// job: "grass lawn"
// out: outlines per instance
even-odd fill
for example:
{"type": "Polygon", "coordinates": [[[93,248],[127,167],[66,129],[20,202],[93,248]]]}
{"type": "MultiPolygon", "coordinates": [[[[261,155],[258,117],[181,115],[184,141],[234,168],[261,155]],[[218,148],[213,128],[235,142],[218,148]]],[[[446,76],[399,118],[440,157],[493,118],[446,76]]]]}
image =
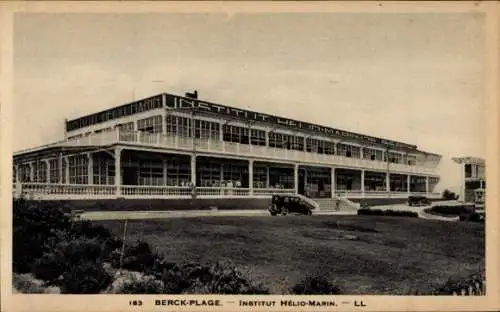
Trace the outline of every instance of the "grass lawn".
{"type": "MultiPolygon", "coordinates": [[[[340,287],[343,294],[387,294],[400,295],[409,294],[416,290],[426,291],[443,284],[451,277],[464,277],[470,274],[482,272],[485,264],[485,254],[484,225],[470,222],[445,222],[412,218],[361,216],[340,216],[238,217],[223,216],[205,218],[201,217],[154,220],[129,220],[127,242],[134,242],[140,239],[145,240],[167,257],[170,262],[196,261],[201,262],[230,259],[253,278],[263,282],[276,294],[288,293],[290,288],[307,274],[317,272],[330,277],[334,284],[340,287]]],[[[121,237],[123,230],[123,221],[95,221],[95,223],[104,225],[121,237]]]]}

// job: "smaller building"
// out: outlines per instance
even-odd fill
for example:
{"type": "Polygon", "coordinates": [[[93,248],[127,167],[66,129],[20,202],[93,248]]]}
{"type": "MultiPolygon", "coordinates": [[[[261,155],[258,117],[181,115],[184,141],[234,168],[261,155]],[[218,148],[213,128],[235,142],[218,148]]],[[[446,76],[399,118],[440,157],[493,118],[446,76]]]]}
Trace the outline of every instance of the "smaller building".
{"type": "Polygon", "coordinates": [[[485,160],[481,158],[475,157],[463,157],[459,158],[452,158],[455,162],[461,165],[461,189],[460,198],[466,202],[475,202],[479,204],[484,204],[485,198],[486,181],[485,177],[485,160]]]}

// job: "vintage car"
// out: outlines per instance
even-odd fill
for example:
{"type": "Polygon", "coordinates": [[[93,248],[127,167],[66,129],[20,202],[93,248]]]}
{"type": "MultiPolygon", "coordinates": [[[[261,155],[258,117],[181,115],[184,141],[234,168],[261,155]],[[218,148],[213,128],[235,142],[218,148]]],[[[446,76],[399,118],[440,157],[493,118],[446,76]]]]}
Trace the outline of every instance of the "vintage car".
{"type": "Polygon", "coordinates": [[[273,195],[271,204],[269,208],[269,211],[272,216],[281,215],[295,214],[312,215],[312,211],[319,208],[319,205],[314,201],[302,195],[273,195]]]}
{"type": "Polygon", "coordinates": [[[411,206],[426,206],[431,205],[431,201],[427,198],[423,196],[409,196],[408,199],[408,205],[411,206]]]}

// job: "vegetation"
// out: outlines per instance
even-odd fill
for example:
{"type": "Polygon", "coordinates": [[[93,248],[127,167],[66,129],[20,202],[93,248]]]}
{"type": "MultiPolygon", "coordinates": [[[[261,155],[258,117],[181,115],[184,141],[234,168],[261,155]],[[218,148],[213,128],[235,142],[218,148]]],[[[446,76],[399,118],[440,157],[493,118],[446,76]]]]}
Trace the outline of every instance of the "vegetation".
{"type": "Polygon", "coordinates": [[[121,259],[122,241],[117,238],[123,232],[123,221],[88,222],[69,220],[64,208],[42,202],[21,200],[14,200],[13,237],[13,285],[17,291],[32,293],[63,293],[80,294],[113,293],[142,294],[146,293],[195,294],[256,294],[279,293],[310,294],[412,294],[416,288],[421,293],[449,294],[463,286],[452,288],[457,282],[450,282],[449,275],[467,276],[484,270],[484,225],[472,223],[446,223],[409,218],[389,218],[382,216],[325,216],[309,218],[233,217],[187,218],[129,221],[126,248],[121,259]],[[329,276],[338,277],[334,281],[329,276]]]}
{"type": "Polygon", "coordinates": [[[401,211],[389,210],[371,209],[361,208],[363,209],[358,209],[357,215],[362,215],[383,216],[396,217],[405,217],[418,218],[418,213],[409,211],[401,211]]]}
{"type": "Polygon", "coordinates": [[[442,194],[442,198],[445,200],[457,200],[459,199],[459,195],[447,189],[445,189],[442,194]]]}
{"type": "Polygon", "coordinates": [[[165,262],[164,258],[152,250],[147,242],[139,240],[135,243],[127,245],[121,258],[122,241],[118,239],[105,227],[86,221],[72,221],[65,213],[64,209],[47,203],[15,199],[14,203],[13,234],[14,250],[13,255],[14,287],[19,291],[31,293],[59,293],[82,294],[111,293],[140,294],[149,293],[198,293],[247,294],[267,294],[269,289],[248,279],[235,265],[228,261],[202,264],[195,262],[179,265],[165,262]]]}
{"type": "MultiPolygon", "coordinates": [[[[484,270],[484,224],[459,222],[445,222],[412,218],[401,218],[378,216],[332,216],[272,218],[267,216],[257,217],[237,217],[222,216],[206,218],[201,217],[128,221],[128,240],[144,239],[157,252],[166,256],[168,263],[162,264],[171,277],[162,279],[173,293],[191,292],[195,289],[185,276],[192,270],[200,272],[195,264],[227,259],[250,281],[262,281],[272,294],[291,293],[296,284],[302,283],[312,272],[316,272],[309,279],[311,285],[322,285],[312,280],[314,276],[332,276],[327,281],[343,294],[389,294],[404,295],[411,294],[415,289],[428,293],[446,283],[451,275],[464,277],[484,270]]],[[[123,232],[123,221],[100,221],[97,223],[105,226],[118,235],[123,232]]]]}

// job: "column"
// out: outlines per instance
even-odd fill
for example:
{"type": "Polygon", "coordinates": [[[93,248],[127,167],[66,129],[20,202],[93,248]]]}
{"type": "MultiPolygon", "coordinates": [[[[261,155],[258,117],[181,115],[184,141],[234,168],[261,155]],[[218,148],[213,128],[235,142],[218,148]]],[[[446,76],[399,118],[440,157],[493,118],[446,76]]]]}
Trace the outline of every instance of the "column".
{"type": "Polygon", "coordinates": [[[483,180],[480,180],[480,188],[483,189],[484,189],[484,187],[483,180]]]}
{"type": "Polygon", "coordinates": [[[294,193],[297,194],[298,194],[298,169],[299,165],[297,164],[295,164],[294,167],[294,193]]]}
{"type": "Polygon", "coordinates": [[[270,186],[270,174],[269,165],[266,165],[266,184],[265,188],[269,188],[270,186]]]}
{"type": "Polygon", "coordinates": [[[93,157],[92,153],[88,153],[87,155],[88,161],[88,168],[87,172],[88,176],[88,183],[89,185],[93,185],[94,184],[93,173],[93,157]]]}
{"type": "Polygon", "coordinates": [[[362,145],[360,148],[360,159],[364,159],[364,156],[363,158],[364,154],[364,148],[362,145]]]}
{"type": "Polygon", "coordinates": [[[363,198],[365,195],[365,170],[362,169],[361,172],[361,194],[363,198]]]}
{"type": "Polygon", "coordinates": [[[219,139],[222,143],[223,141],[223,123],[219,123],[219,139]]]}
{"type": "Polygon", "coordinates": [[[410,194],[411,192],[410,185],[411,179],[411,175],[407,175],[407,193],[410,194]]]}
{"type": "Polygon", "coordinates": [[[466,197],[466,191],[465,170],[465,163],[462,163],[461,167],[462,175],[462,179],[461,184],[462,182],[462,187],[461,192],[462,194],[460,195],[461,201],[465,202],[466,200],[465,195],[466,197]]]}
{"type": "Polygon", "coordinates": [[[116,195],[117,197],[121,196],[121,186],[122,182],[121,173],[121,155],[122,149],[117,147],[114,152],[115,152],[115,182],[114,180],[116,195]]]}
{"type": "Polygon", "coordinates": [[[265,133],[265,141],[266,147],[269,147],[269,133],[271,132],[267,131],[265,133]]]}
{"type": "Polygon", "coordinates": [[[429,193],[429,177],[427,176],[428,177],[424,177],[426,178],[425,183],[426,191],[426,195],[430,194],[429,193]]]}
{"type": "Polygon", "coordinates": [[[388,171],[386,174],[386,192],[388,192],[389,194],[390,190],[390,175],[388,171]]]}
{"type": "Polygon", "coordinates": [[[331,198],[335,198],[336,196],[336,182],[335,169],[333,166],[331,169],[331,198]]]}
{"type": "Polygon", "coordinates": [[[19,175],[20,177],[19,171],[20,167],[19,165],[15,165],[15,181],[16,183],[20,183],[20,182],[19,175]]]}
{"type": "Polygon", "coordinates": [[[249,175],[249,195],[252,196],[253,194],[253,187],[254,189],[253,180],[253,166],[254,162],[253,160],[249,160],[249,165],[248,169],[249,175]]]}
{"type": "Polygon", "coordinates": [[[167,133],[167,117],[168,113],[165,109],[164,113],[165,112],[163,116],[162,125],[162,132],[165,136],[167,133]]]}
{"type": "Polygon", "coordinates": [[[46,166],[46,181],[44,182],[49,183],[51,182],[50,179],[50,160],[45,160],[46,166]]]}
{"type": "Polygon", "coordinates": [[[29,162],[30,170],[30,182],[34,182],[35,180],[35,174],[33,162],[29,162]]]}
{"type": "Polygon", "coordinates": [[[196,186],[196,155],[194,154],[192,155],[191,156],[191,182],[193,186],[196,186]]]}
{"type": "Polygon", "coordinates": [[[60,154],[58,158],[58,183],[61,184],[62,184],[63,178],[63,171],[62,169],[63,165],[63,161],[62,154],[60,154]]]}
{"type": "Polygon", "coordinates": [[[65,168],[65,184],[70,184],[70,175],[69,172],[70,174],[69,166],[70,168],[69,164],[70,166],[69,158],[67,155],[65,158],[66,167],[65,168]]]}

